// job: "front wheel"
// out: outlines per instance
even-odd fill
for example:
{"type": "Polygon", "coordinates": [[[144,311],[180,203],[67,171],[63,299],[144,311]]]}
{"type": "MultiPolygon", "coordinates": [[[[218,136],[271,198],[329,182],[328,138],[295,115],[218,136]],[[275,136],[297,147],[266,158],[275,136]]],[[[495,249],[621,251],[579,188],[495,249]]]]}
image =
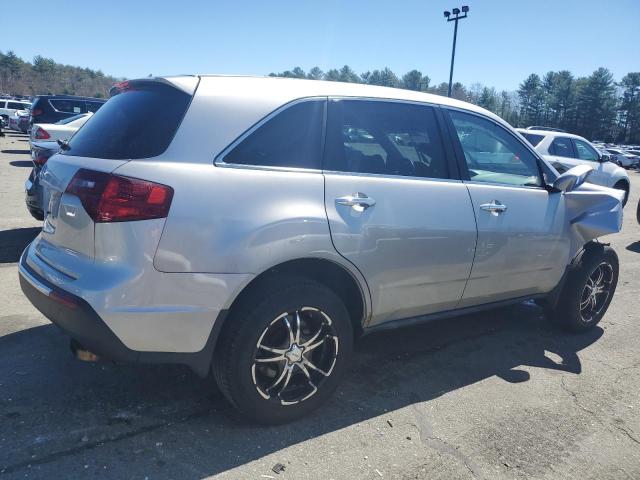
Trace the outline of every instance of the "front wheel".
{"type": "Polygon", "coordinates": [[[619,272],[619,263],[617,255],[612,248],[605,246],[588,250],[570,274],[557,305],[553,310],[548,312],[552,319],[569,331],[580,333],[589,330],[599,323],[606,312],[613,297],[617,284],[619,272]]]}
{"type": "Polygon", "coordinates": [[[219,342],[213,363],[215,377],[221,390],[231,403],[246,416],[260,423],[277,424],[301,418],[319,406],[330,397],[345,372],[352,352],[353,334],[349,315],[344,305],[334,292],[323,285],[305,278],[287,277],[264,285],[245,298],[242,305],[230,314],[219,342]]]}

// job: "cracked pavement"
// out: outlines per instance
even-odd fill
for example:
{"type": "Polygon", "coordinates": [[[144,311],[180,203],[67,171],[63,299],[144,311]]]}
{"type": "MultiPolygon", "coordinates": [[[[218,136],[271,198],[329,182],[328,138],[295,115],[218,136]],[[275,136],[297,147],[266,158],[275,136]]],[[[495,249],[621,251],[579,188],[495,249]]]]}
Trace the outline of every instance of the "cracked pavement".
{"type": "Polygon", "coordinates": [[[72,359],[67,338],[38,313],[20,293],[16,263],[19,252],[38,232],[39,223],[31,219],[24,206],[23,183],[29,173],[26,137],[9,132],[0,142],[0,160],[0,402],[0,478],[198,479],[212,477],[227,479],[454,479],[640,479],[640,333],[637,325],[640,302],[640,230],[634,214],[640,194],[640,174],[630,172],[632,187],[622,233],[604,238],[614,246],[621,260],[620,281],[613,302],[600,326],[585,335],[567,335],[546,324],[539,308],[529,304],[367,337],[358,344],[350,375],[330,402],[305,420],[280,427],[256,427],[246,423],[223,400],[210,379],[202,379],[180,366],[87,364],[72,359]],[[285,467],[279,474],[271,470],[278,462],[285,467]]]}

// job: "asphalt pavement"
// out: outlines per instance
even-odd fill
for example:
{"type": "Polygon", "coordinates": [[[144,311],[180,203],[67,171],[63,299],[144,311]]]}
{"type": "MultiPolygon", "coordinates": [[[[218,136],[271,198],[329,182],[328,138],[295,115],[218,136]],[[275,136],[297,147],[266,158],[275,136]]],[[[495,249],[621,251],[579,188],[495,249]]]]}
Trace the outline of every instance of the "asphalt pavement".
{"type": "Polygon", "coordinates": [[[79,362],[71,356],[67,337],[35,310],[19,290],[17,262],[21,250],[38,234],[41,223],[31,218],[25,207],[23,185],[30,171],[27,138],[9,131],[0,141],[0,478],[201,479],[211,477],[227,479],[613,479],[640,479],[640,333],[638,322],[640,283],[640,228],[634,215],[640,192],[640,174],[631,171],[631,195],[621,233],[603,238],[614,246],[621,260],[620,280],[614,300],[600,326],[585,335],[564,334],[548,324],[538,308],[530,304],[373,335],[358,343],[351,373],[329,404],[302,421],[279,427],[255,427],[238,415],[219,394],[212,380],[199,378],[186,367],[79,362]]]}

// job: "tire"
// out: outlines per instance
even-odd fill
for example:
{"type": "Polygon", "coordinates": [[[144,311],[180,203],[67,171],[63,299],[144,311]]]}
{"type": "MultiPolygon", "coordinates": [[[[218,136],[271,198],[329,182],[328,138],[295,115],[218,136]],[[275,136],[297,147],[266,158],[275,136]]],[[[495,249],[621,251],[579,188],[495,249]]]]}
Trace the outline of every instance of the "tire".
{"type": "Polygon", "coordinates": [[[623,181],[620,181],[615,184],[613,188],[616,189],[625,191],[625,196],[622,202],[622,203],[623,208],[626,204],[629,196],[629,186],[627,182],[623,181]]]}
{"type": "Polygon", "coordinates": [[[619,273],[619,263],[617,255],[613,249],[607,246],[598,246],[588,249],[570,273],[559,300],[554,309],[548,309],[547,313],[553,321],[568,331],[580,333],[590,330],[598,324],[606,312],[615,292],[619,273]],[[594,285],[603,287],[606,291],[590,296],[594,285]]]}
{"type": "Polygon", "coordinates": [[[638,223],[640,224],[640,202],[639,200],[636,212],[636,218],[638,223]]]}
{"type": "Polygon", "coordinates": [[[348,366],[353,348],[353,330],[347,309],[335,293],[323,285],[303,277],[286,275],[276,281],[265,282],[242,300],[242,304],[232,309],[223,329],[213,360],[213,373],[220,389],[228,400],[246,417],[263,424],[278,424],[292,421],[303,417],[326,401],[336,389],[348,366]],[[299,317],[301,329],[296,326],[299,317]]]}
{"type": "Polygon", "coordinates": [[[33,210],[29,210],[29,212],[33,218],[39,221],[43,221],[44,219],[44,215],[42,211],[33,210]]]}

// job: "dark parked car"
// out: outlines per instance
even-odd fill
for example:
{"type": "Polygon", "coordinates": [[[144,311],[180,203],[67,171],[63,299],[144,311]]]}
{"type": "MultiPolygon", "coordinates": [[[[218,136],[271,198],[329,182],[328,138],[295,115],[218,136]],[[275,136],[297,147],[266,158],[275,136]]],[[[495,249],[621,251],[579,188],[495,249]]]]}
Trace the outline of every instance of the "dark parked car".
{"type": "Polygon", "coordinates": [[[43,195],[39,175],[44,165],[51,156],[60,150],[60,145],[55,141],[43,141],[41,142],[32,142],[31,147],[31,158],[34,165],[29,177],[25,183],[26,202],[27,208],[32,216],[36,219],[42,221],[44,217],[43,204],[43,195]]]}
{"type": "Polygon", "coordinates": [[[31,108],[30,125],[37,123],[55,123],[60,120],[82,113],[92,112],[94,113],[108,100],[98,98],[74,96],[68,95],[43,95],[37,97],[31,108]]]}

